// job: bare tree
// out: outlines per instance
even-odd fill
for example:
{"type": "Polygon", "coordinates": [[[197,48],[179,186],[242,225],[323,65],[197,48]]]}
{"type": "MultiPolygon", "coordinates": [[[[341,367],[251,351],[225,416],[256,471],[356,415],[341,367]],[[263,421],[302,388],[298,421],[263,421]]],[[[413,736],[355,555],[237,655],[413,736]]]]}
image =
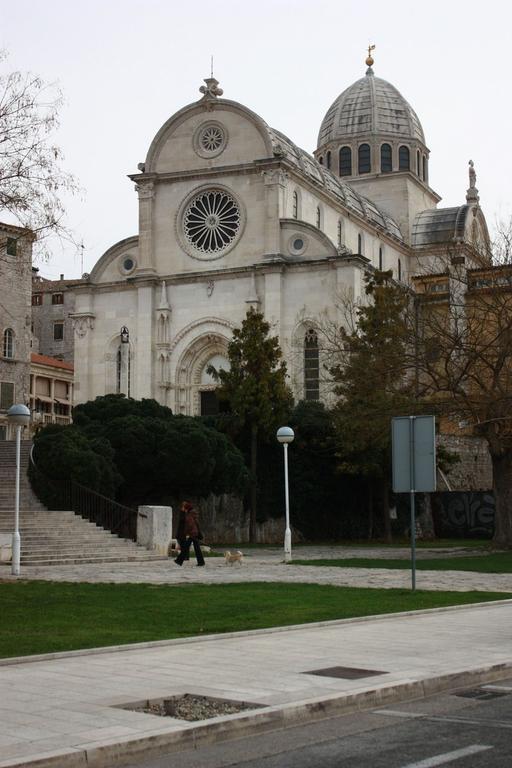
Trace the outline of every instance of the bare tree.
{"type": "MultiPolygon", "coordinates": [[[[62,103],[62,94],[56,86],[47,84],[36,75],[17,71],[6,73],[0,72],[0,218],[10,220],[13,224],[30,229],[37,235],[39,254],[48,255],[46,236],[53,234],[73,239],[64,222],[63,194],[76,192],[78,188],[75,178],[62,168],[62,152],[54,142],[54,133],[58,126],[58,113],[62,103]]],[[[5,53],[0,55],[0,66],[5,67],[5,53]]]]}
{"type": "Polygon", "coordinates": [[[512,224],[499,230],[493,251],[493,265],[470,269],[463,253],[452,255],[450,265],[445,275],[426,275],[415,279],[418,292],[415,299],[415,311],[407,319],[411,341],[410,349],[415,352],[409,363],[416,372],[418,393],[430,401],[445,420],[445,427],[480,436],[486,440],[492,463],[496,509],[494,543],[497,547],[512,548],[512,265],[511,260],[512,224]]]}

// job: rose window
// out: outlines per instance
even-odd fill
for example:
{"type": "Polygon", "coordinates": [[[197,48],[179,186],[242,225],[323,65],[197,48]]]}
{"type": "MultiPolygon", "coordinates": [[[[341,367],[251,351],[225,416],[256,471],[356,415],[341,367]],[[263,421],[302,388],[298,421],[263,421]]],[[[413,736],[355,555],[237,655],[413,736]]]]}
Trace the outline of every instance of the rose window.
{"type": "Polygon", "coordinates": [[[210,125],[203,129],[200,135],[199,140],[201,148],[206,152],[215,152],[220,149],[224,142],[224,135],[222,129],[218,126],[214,125],[210,125]]]}
{"type": "Polygon", "coordinates": [[[194,250],[206,255],[215,254],[221,252],[233,242],[240,229],[241,212],[238,204],[232,196],[222,190],[207,190],[195,196],[185,209],[183,217],[183,227],[185,238],[194,250]]]}

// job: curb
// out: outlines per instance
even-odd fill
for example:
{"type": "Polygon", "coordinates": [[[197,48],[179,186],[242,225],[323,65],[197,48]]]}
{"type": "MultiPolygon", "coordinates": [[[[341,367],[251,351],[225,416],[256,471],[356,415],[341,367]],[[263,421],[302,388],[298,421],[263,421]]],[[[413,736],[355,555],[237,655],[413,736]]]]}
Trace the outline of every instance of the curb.
{"type": "MultiPolygon", "coordinates": [[[[502,605],[512,605],[512,598],[500,600],[491,600],[484,602],[470,603],[433,608],[349,618],[256,629],[188,637],[109,646],[15,657],[0,658],[0,667],[4,666],[92,655],[96,655],[170,646],[209,642],[225,639],[233,639],[245,637],[327,627],[341,626],[346,624],[361,623],[372,621],[385,621],[397,618],[404,618],[470,609],[482,609],[502,605]]],[[[4,768],[1,761],[0,768],[4,768]]]]}
{"type": "Polygon", "coordinates": [[[337,694],[327,698],[316,698],[279,706],[270,706],[250,714],[238,714],[215,718],[215,722],[204,721],[199,725],[185,726],[182,730],[156,734],[133,739],[126,738],[113,742],[96,742],[83,748],[65,749],[27,757],[0,761],[0,768],[109,768],[142,759],[151,759],[162,755],[256,734],[298,724],[388,705],[397,702],[423,698],[443,692],[494,681],[512,673],[512,661],[473,669],[464,669],[457,672],[419,680],[409,680],[401,683],[385,685],[350,694],[337,694]]]}

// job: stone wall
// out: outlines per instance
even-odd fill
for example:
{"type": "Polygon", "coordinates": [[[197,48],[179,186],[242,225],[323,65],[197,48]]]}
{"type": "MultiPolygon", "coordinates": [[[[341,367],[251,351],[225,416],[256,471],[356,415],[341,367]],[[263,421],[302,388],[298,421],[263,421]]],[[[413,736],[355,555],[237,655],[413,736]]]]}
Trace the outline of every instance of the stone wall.
{"type": "MultiPolygon", "coordinates": [[[[439,443],[449,451],[459,455],[461,461],[454,465],[447,476],[452,491],[486,491],[492,489],[493,485],[492,467],[486,441],[479,437],[448,435],[444,434],[439,437],[439,443]]],[[[439,479],[439,491],[448,490],[439,479]]]]}
{"type": "MultiPolygon", "coordinates": [[[[0,286],[1,290],[0,303],[0,382],[14,383],[14,403],[29,404],[30,363],[31,283],[32,241],[30,234],[25,230],[0,224],[0,286]],[[5,329],[12,329],[14,335],[13,358],[3,358],[3,343],[5,329]],[[9,254],[7,250],[7,240],[16,242],[15,253],[9,254]]],[[[6,409],[0,412],[0,438],[13,436],[7,426],[6,409]]]]}
{"type": "MultiPolygon", "coordinates": [[[[212,496],[198,503],[200,514],[200,523],[206,544],[242,544],[249,542],[249,512],[243,509],[243,501],[232,495],[212,496]]],[[[283,544],[284,540],[285,524],[284,516],[277,518],[272,518],[257,524],[256,543],[269,544],[283,544]]],[[[303,538],[300,532],[292,528],[292,542],[296,543],[303,538]]]]}
{"type": "Polygon", "coordinates": [[[71,315],[75,310],[75,295],[73,287],[83,281],[72,281],[60,280],[52,281],[37,277],[32,282],[32,293],[40,296],[41,304],[32,306],[32,313],[33,333],[37,343],[37,351],[41,354],[60,359],[70,363],[74,363],[74,333],[71,315]],[[63,322],[63,338],[59,340],[54,340],[54,326],[56,322],[63,322]],[[63,294],[63,304],[52,304],[52,294],[63,294]]]}

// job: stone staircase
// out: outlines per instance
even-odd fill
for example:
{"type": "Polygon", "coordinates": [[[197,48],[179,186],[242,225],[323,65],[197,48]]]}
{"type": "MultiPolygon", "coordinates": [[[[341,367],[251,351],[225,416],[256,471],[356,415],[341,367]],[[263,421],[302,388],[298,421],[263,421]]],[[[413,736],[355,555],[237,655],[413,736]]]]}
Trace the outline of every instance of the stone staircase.
{"type": "MultiPolygon", "coordinates": [[[[76,514],[72,511],[50,511],[43,506],[32,491],[27,474],[31,443],[23,440],[21,448],[20,491],[20,516],[21,566],[39,566],[92,563],[139,562],[167,559],[149,551],[129,540],[122,539],[76,514]]],[[[15,485],[15,441],[0,441],[0,534],[12,534],[14,525],[15,485]]]]}

